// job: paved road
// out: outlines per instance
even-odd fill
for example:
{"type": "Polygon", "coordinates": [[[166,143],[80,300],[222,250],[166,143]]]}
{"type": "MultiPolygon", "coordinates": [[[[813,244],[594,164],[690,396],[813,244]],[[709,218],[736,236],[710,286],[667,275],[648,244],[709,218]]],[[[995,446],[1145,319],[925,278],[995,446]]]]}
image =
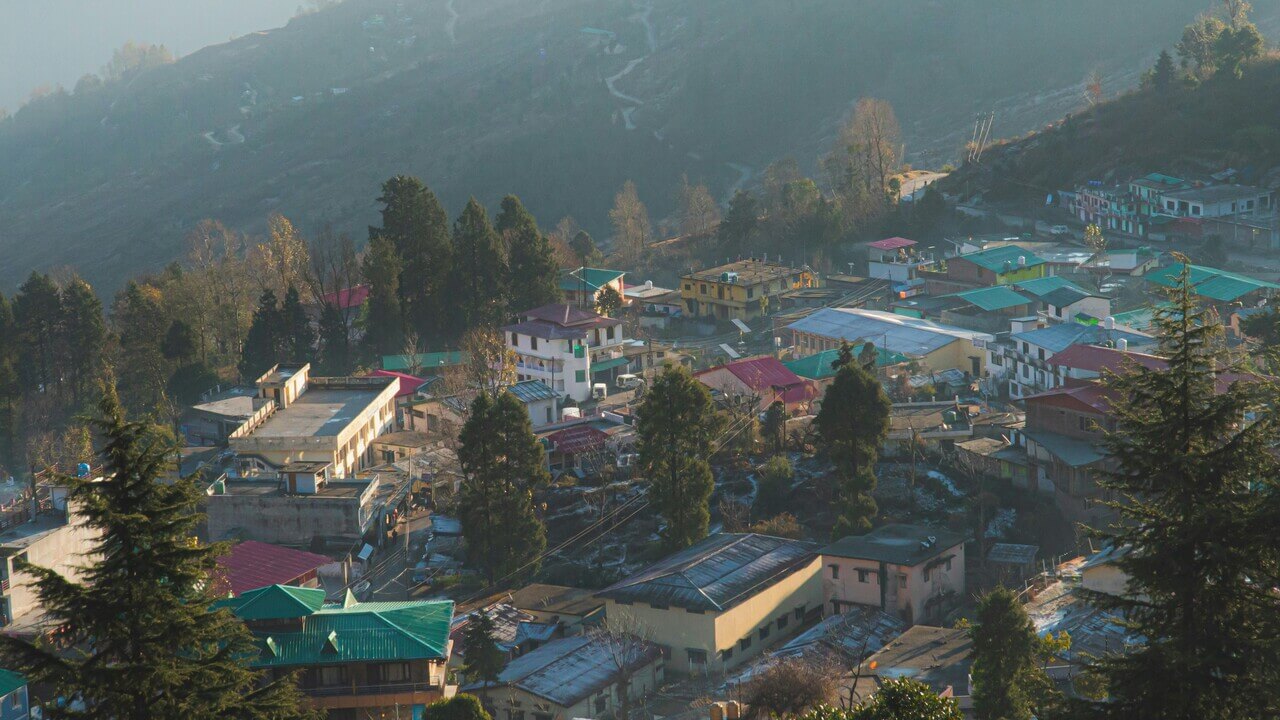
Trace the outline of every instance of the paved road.
{"type": "Polygon", "coordinates": [[[398,527],[400,534],[394,549],[388,548],[377,562],[379,570],[370,576],[370,600],[381,601],[401,601],[409,598],[409,591],[413,585],[412,581],[413,569],[417,562],[421,559],[425,533],[430,524],[430,515],[426,513],[412,517],[409,522],[409,549],[407,553],[405,547],[405,525],[402,521],[398,527]]]}

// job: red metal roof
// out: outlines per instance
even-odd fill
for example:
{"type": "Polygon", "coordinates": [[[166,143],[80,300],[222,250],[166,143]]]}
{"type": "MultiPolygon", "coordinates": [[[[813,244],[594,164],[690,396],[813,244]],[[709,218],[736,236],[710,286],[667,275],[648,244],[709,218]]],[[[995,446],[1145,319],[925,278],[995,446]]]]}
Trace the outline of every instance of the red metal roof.
{"type": "Polygon", "coordinates": [[[1125,351],[1093,345],[1079,344],[1071,346],[1060,352],[1054,354],[1048,361],[1052,364],[1090,372],[1101,372],[1105,369],[1116,374],[1127,367],[1139,366],[1154,370],[1167,368],[1167,360],[1153,355],[1125,351]]]}
{"type": "Polygon", "coordinates": [[[370,292],[370,285],[360,284],[353,287],[321,295],[321,304],[335,304],[341,310],[362,307],[367,300],[370,292]]]}
{"type": "Polygon", "coordinates": [[[376,370],[370,373],[371,376],[390,377],[395,377],[400,379],[399,390],[396,396],[398,398],[413,395],[422,384],[426,383],[425,379],[417,377],[404,373],[386,370],[376,370]]]}
{"type": "Polygon", "coordinates": [[[214,581],[219,593],[229,591],[238,596],[247,591],[272,585],[287,585],[333,560],[325,556],[256,541],[244,541],[232,547],[230,553],[217,559],[218,569],[215,573],[214,581]]]}
{"type": "Polygon", "coordinates": [[[754,392],[762,396],[780,398],[786,405],[801,402],[815,398],[818,394],[816,388],[811,381],[801,378],[771,355],[740,360],[696,373],[695,378],[722,368],[730,372],[754,392]]]}
{"type": "Polygon", "coordinates": [[[607,433],[588,425],[576,425],[550,434],[546,438],[556,451],[566,454],[576,454],[597,449],[603,446],[609,437],[607,433]]]}
{"type": "Polygon", "coordinates": [[[868,247],[884,250],[894,250],[914,246],[917,242],[906,238],[896,236],[868,243],[868,247]]]}

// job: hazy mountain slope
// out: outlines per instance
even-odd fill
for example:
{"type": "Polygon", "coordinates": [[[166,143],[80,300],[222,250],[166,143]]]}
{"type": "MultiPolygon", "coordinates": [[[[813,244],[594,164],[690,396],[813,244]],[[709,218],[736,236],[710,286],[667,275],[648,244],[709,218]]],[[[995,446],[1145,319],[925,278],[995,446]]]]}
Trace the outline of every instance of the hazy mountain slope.
{"type": "Polygon", "coordinates": [[[0,287],[12,286],[32,269],[73,265],[106,291],[140,269],[155,268],[181,254],[183,232],[204,216],[253,231],[276,209],[311,230],[327,220],[363,239],[364,226],[374,221],[378,182],[401,171],[422,176],[455,212],[471,193],[492,204],[505,192],[517,192],[546,225],[569,213],[601,235],[614,191],[630,177],[658,217],[670,210],[672,186],[683,171],[723,194],[775,158],[793,154],[807,166],[827,146],[835,124],[860,95],[891,99],[903,121],[909,155],[938,163],[953,159],[979,111],[998,109],[996,135],[1021,133],[1080,105],[1079,82],[1095,66],[1129,83],[1160,46],[1170,44],[1205,0],[897,0],[635,0],[351,0],[331,10],[297,19],[284,28],[204,49],[171,66],[147,72],[128,85],[35,102],[0,128],[0,287]]]}

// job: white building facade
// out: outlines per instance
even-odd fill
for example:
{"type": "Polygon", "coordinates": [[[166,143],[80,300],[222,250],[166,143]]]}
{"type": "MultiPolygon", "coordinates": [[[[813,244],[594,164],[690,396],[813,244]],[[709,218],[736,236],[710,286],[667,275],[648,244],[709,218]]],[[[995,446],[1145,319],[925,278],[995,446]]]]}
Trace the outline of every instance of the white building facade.
{"type": "Polygon", "coordinates": [[[565,304],[555,304],[534,309],[523,314],[520,322],[503,328],[506,344],[516,355],[517,381],[539,380],[559,395],[581,402],[590,399],[594,382],[608,382],[612,377],[597,379],[593,376],[612,370],[625,369],[627,362],[623,355],[623,347],[627,343],[621,321],[565,304]]]}

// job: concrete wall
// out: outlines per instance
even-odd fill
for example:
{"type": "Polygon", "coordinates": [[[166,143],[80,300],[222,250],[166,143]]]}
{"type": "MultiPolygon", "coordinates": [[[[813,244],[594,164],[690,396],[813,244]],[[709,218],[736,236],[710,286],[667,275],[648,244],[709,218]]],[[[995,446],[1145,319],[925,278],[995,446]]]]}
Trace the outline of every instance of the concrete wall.
{"type": "MultiPolygon", "coordinates": [[[[98,533],[84,526],[81,518],[73,512],[67,524],[50,531],[31,544],[25,551],[27,562],[53,570],[72,581],[78,581],[80,577],[78,566],[85,562],[83,554],[88,552],[98,533]]],[[[14,559],[8,557],[10,586],[6,596],[9,602],[10,620],[39,609],[39,603],[33,584],[34,576],[14,570],[14,559]]]]}
{"type": "Polygon", "coordinates": [[[965,592],[965,564],[964,543],[937,552],[934,559],[951,558],[927,570],[928,562],[912,566],[885,564],[869,560],[826,556],[822,557],[825,606],[828,615],[838,607],[849,603],[877,607],[912,623],[935,622],[941,619],[928,601],[941,595],[948,594],[961,599],[965,592]],[[864,571],[865,583],[860,580],[859,569],[864,571]]]}
{"type": "Polygon", "coordinates": [[[363,534],[360,524],[360,501],[358,497],[338,498],[303,496],[240,494],[233,492],[228,494],[206,496],[206,506],[208,533],[211,540],[218,541],[227,539],[233,532],[244,539],[294,546],[307,546],[315,536],[359,539],[363,534]]]}
{"type": "MultiPolygon", "coordinates": [[[[475,692],[495,720],[514,720],[516,713],[523,713],[524,720],[532,720],[534,714],[548,714],[554,720],[571,720],[575,718],[598,718],[612,715],[618,708],[617,684],[611,684],[569,706],[557,705],[543,698],[516,687],[496,687],[475,692]]],[[[663,659],[659,657],[634,673],[628,686],[629,693],[633,700],[632,707],[636,707],[639,699],[661,686],[664,681],[663,659]]],[[[566,682],[571,682],[573,678],[566,678],[566,682]]]]}
{"type": "Polygon", "coordinates": [[[1129,579],[1126,573],[1111,562],[1085,568],[1082,572],[1082,586],[1088,590],[1118,596],[1122,596],[1128,593],[1128,583],[1129,579]]]}

